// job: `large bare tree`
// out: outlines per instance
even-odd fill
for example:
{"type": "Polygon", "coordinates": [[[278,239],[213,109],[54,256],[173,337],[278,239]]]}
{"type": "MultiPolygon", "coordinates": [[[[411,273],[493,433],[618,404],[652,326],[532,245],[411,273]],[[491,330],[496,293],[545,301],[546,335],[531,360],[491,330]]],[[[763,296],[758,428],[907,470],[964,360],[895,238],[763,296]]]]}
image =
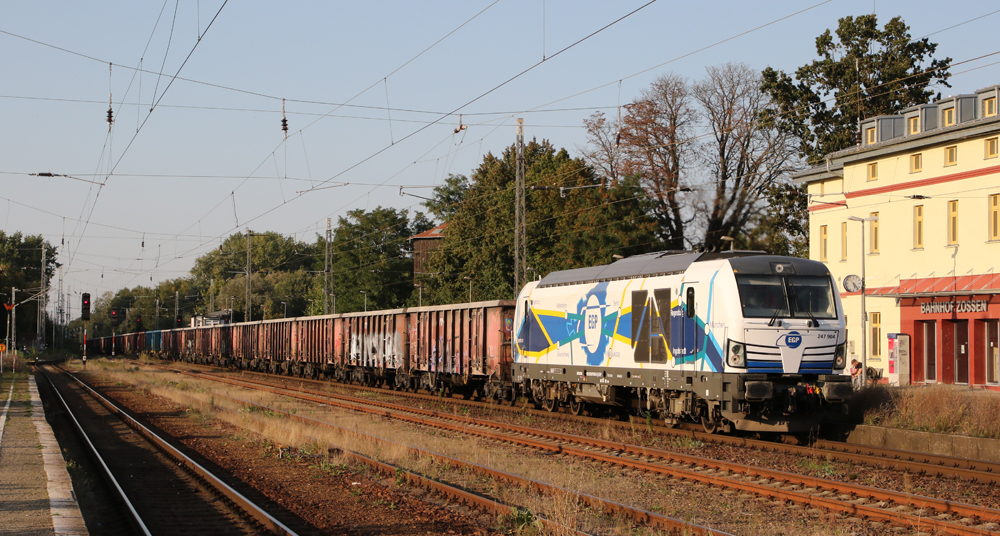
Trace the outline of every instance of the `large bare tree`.
{"type": "Polygon", "coordinates": [[[796,157],[798,140],[786,132],[767,127],[760,121],[761,115],[771,103],[769,97],[761,88],[761,74],[744,64],[728,63],[721,66],[708,68],[706,78],[694,84],[693,95],[698,104],[701,127],[706,132],[699,153],[710,181],[702,188],[711,194],[704,212],[707,218],[702,245],[708,249],[721,248],[726,244],[721,237],[743,234],[751,220],[763,206],[762,193],[788,175],[799,162],[796,157]]]}
{"type": "Polygon", "coordinates": [[[683,210],[686,188],[682,183],[687,158],[692,154],[690,145],[697,116],[689,82],[684,78],[670,73],[658,77],[649,88],[643,90],[640,98],[627,106],[627,114],[622,118],[618,140],[621,159],[619,170],[626,175],[637,176],[650,198],[655,202],[654,215],[660,226],[660,237],[670,249],[685,249],[685,214],[683,210]]]}
{"type": "Polygon", "coordinates": [[[708,68],[705,79],[693,83],[675,74],[661,75],[628,106],[620,122],[598,113],[585,120],[589,143],[583,150],[587,163],[607,178],[637,177],[653,204],[653,214],[659,225],[659,237],[670,249],[683,249],[687,246],[722,249],[725,245],[724,236],[732,237],[742,244],[768,203],[767,193],[773,185],[787,182],[787,175],[798,163],[794,138],[761,121],[761,115],[770,103],[768,95],[761,90],[761,75],[742,63],[708,68]]]}

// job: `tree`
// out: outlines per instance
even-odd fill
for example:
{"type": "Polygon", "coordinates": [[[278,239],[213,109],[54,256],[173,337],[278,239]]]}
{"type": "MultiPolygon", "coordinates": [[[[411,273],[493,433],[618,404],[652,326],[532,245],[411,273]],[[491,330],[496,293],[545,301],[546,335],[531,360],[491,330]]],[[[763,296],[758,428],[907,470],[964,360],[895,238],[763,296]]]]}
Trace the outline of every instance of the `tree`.
{"type": "Polygon", "coordinates": [[[408,240],[413,234],[405,210],[378,207],[370,211],[356,210],[348,212],[347,217],[339,217],[332,244],[334,259],[331,276],[332,294],[337,296],[337,312],[362,311],[366,301],[368,310],[396,308],[404,305],[413,290],[412,270],[413,263],[408,240]]]}
{"type": "Polygon", "coordinates": [[[937,45],[926,39],[912,40],[907,26],[900,17],[894,17],[880,31],[876,15],[840,18],[835,38],[828,29],[816,39],[816,48],[819,59],[796,70],[794,79],[784,72],[768,67],[763,73],[763,89],[772,97],[773,105],[769,113],[770,120],[781,129],[798,137],[800,154],[812,165],[818,165],[827,154],[847,148],[857,143],[859,120],[871,116],[895,114],[907,107],[928,102],[934,93],[932,86],[939,84],[948,87],[948,67],[952,58],[933,59],[937,45]]]}
{"type": "MultiPolygon", "coordinates": [[[[41,235],[24,235],[18,231],[9,235],[0,230],[0,300],[9,304],[11,300],[11,287],[17,288],[16,301],[20,302],[40,293],[43,278],[47,288],[55,272],[60,265],[56,260],[57,248],[46,242],[41,235]],[[46,254],[44,272],[42,268],[42,251],[46,254]]],[[[16,330],[19,341],[33,340],[38,328],[38,301],[32,300],[19,305],[16,312],[17,323],[16,330]]],[[[2,331],[6,338],[8,329],[7,312],[5,308],[1,316],[4,320],[2,331]]]]}
{"type": "Polygon", "coordinates": [[[745,64],[731,64],[708,68],[704,79],[692,82],[673,74],[662,75],[629,106],[619,125],[596,113],[584,122],[588,132],[588,144],[584,151],[587,162],[607,177],[636,177],[651,202],[650,212],[659,224],[658,236],[668,249],[704,248],[719,249],[725,246],[724,237],[735,237],[748,232],[758,213],[766,207],[761,194],[771,185],[788,180],[788,173],[798,166],[794,136],[761,121],[761,116],[770,104],[769,96],[761,90],[761,77],[745,64]]]}
{"type": "Polygon", "coordinates": [[[757,212],[751,220],[747,233],[737,235],[734,245],[738,249],[761,250],[773,254],[808,258],[808,197],[805,187],[787,183],[778,183],[768,186],[764,191],[767,210],[757,212]]]}
{"type": "Polygon", "coordinates": [[[449,174],[443,185],[434,188],[432,198],[423,202],[423,204],[432,215],[434,215],[438,222],[444,222],[450,220],[452,216],[463,201],[470,187],[469,179],[463,175],[449,174]]]}
{"type": "Polygon", "coordinates": [[[768,96],[761,90],[761,76],[746,65],[730,63],[719,67],[708,67],[706,78],[696,83],[693,89],[694,100],[698,103],[702,123],[707,130],[707,141],[699,145],[704,167],[713,181],[704,188],[710,194],[707,200],[705,230],[702,247],[710,249],[722,249],[725,245],[723,237],[733,237],[746,233],[749,221],[763,208],[760,202],[761,192],[774,186],[796,168],[794,137],[785,132],[759,123],[760,116],[769,103],[768,96]]]}
{"type": "MultiPolygon", "coordinates": [[[[648,251],[656,247],[655,222],[649,215],[651,208],[636,179],[602,182],[582,159],[570,157],[566,150],[557,150],[547,141],[531,141],[524,146],[528,255],[527,266],[539,277],[551,271],[609,263],[613,254],[626,255],[648,251]]],[[[516,148],[510,145],[499,158],[489,152],[471,177],[471,186],[463,202],[450,220],[441,245],[430,254],[428,273],[421,282],[427,286],[423,296],[424,303],[455,303],[468,301],[471,286],[472,301],[514,298],[518,290],[513,286],[513,210],[516,148]]]]}
{"type": "MultiPolygon", "coordinates": [[[[642,91],[641,97],[627,107],[627,114],[622,120],[618,139],[622,154],[620,169],[616,162],[608,161],[603,168],[638,177],[646,192],[654,202],[653,214],[659,225],[658,235],[668,249],[684,249],[686,219],[682,212],[686,187],[682,186],[682,172],[685,167],[685,161],[691,153],[694,124],[697,118],[688,81],[679,75],[668,74],[658,77],[649,88],[642,91]]],[[[598,145],[607,145],[598,141],[598,145]]]]}

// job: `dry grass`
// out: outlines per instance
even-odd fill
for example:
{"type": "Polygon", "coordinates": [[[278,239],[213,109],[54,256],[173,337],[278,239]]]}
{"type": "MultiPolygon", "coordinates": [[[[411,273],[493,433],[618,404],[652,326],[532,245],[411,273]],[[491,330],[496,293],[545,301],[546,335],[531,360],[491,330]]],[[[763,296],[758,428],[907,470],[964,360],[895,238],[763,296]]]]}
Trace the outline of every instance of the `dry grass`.
{"type": "MultiPolygon", "coordinates": [[[[422,475],[478,491],[522,508],[497,520],[497,525],[518,534],[531,534],[540,532],[534,520],[541,515],[560,524],[597,534],[622,535],[657,534],[654,530],[634,526],[632,522],[582,508],[572,497],[551,497],[498,484],[490,479],[437,462],[427,456],[413,456],[406,445],[545,482],[578,493],[584,493],[737,534],[801,534],[810,535],[851,534],[851,527],[788,516],[783,507],[772,506],[762,514],[762,503],[754,498],[655,476],[635,474],[621,468],[585,463],[568,456],[542,454],[526,455],[523,449],[460,434],[418,427],[390,419],[245,389],[144,367],[128,366],[119,362],[101,360],[88,369],[114,385],[142,390],[168,399],[188,409],[191,415],[208,428],[216,419],[230,423],[240,430],[231,440],[265,442],[266,451],[277,455],[277,445],[293,447],[305,452],[324,452],[327,446],[354,451],[422,475]],[[303,423],[277,412],[248,406],[252,403],[335,425],[338,429],[303,423]],[[350,431],[388,439],[392,444],[371,440],[350,431]]],[[[633,430],[618,430],[605,423],[596,425],[601,436],[619,441],[648,439],[646,427],[638,423],[633,430]]],[[[338,471],[348,466],[348,461],[334,457],[317,465],[318,470],[338,471]]],[[[535,417],[524,413],[515,419],[528,426],[535,417]]],[[[367,473],[365,467],[349,466],[352,472],[367,473]]],[[[463,408],[450,406],[446,409],[461,413],[463,408]]]]}
{"type": "Polygon", "coordinates": [[[852,411],[858,419],[866,424],[930,432],[968,435],[973,437],[1000,438],[1000,393],[957,386],[939,385],[900,387],[892,387],[880,385],[867,388],[857,392],[852,411]]]}

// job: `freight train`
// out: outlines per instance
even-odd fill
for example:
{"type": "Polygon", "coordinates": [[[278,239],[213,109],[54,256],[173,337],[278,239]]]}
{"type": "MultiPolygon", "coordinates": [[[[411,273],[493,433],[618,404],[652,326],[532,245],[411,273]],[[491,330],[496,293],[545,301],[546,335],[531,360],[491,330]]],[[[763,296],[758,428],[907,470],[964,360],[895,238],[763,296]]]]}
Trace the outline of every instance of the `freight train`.
{"type": "Polygon", "coordinates": [[[551,412],[563,406],[571,413],[613,411],[661,419],[666,423],[698,422],[709,432],[731,431],[805,433],[815,429],[826,413],[843,411],[854,390],[845,369],[845,322],[838,292],[826,266],[816,261],[741,251],[718,252],[661,252],[627,257],[607,265],[555,272],[524,286],[515,301],[494,301],[319,316],[126,334],[88,341],[90,353],[134,355],[147,351],[173,359],[271,373],[388,386],[395,389],[457,392],[508,404],[522,397],[551,412]]]}

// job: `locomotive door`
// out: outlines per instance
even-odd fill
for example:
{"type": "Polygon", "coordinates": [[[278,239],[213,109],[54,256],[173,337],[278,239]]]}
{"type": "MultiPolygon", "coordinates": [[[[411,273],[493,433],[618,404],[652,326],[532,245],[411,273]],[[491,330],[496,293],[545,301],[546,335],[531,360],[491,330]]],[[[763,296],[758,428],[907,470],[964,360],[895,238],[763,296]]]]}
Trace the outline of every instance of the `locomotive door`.
{"type": "Polygon", "coordinates": [[[696,297],[696,288],[691,284],[686,282],[681,287],[678,306],[671,310],[671,349],[676,364],[694,361],[699,350],[698,344],[701,337],[698,337],[697,321],[695,301],[696,297]]]}

